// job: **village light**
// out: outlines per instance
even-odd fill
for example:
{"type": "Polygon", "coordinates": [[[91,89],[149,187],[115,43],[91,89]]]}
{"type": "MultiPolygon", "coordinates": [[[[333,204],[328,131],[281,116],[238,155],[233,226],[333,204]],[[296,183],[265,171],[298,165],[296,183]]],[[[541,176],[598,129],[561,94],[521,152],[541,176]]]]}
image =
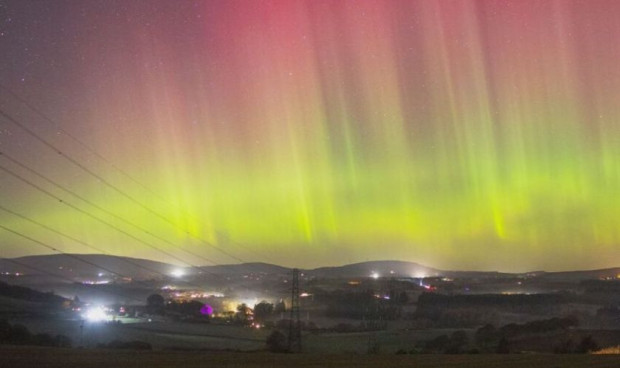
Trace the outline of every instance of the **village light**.
{"type": "Polygon", "coordinates": [[[96,306],[98,307],[92,307],[87,310],[83,315],[83,317],[87,320],[91,322],[99,322],[104,321],[109,319],[104,307],[100,306],[96,306]]]}
{"type": "Polygon", "coordinates": [[[171,275],[176,278],[180,278],[184,276],[185,274],[185,272],[184,271],[180,269],[176,269],[171,272],[171,275]]]}

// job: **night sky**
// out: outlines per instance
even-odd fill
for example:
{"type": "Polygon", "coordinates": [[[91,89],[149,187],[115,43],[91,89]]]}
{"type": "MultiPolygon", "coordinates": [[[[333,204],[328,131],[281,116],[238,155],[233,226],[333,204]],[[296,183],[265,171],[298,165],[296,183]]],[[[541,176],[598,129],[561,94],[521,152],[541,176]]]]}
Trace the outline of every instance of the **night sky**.
{"type": "Polygon", "coordinates": [[[54,253],[51,248],[70,253],[108,253],[193,265],[263,261],[287,266],[312,267],[381,259],[409,260],[440,268],[511,271],[585,269],[620,265],[620,0],[412,1],[268,1],[100,0],[54,1],[0,0],[0,248],[2,257],[54,253]]]}

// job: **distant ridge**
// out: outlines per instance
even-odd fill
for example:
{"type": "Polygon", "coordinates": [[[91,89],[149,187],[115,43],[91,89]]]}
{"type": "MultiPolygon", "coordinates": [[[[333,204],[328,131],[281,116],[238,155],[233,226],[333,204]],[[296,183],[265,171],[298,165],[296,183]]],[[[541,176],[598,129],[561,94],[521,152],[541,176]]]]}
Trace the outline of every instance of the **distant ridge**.
{"type": "MultiPolygon", "coordinates": [[[[10,259],[0,259],[0,273],[7,272],[11,274],[18,272],[33,276],[43,276],[49,280],[49,276],[44,273],[35,271],[35,269],[59,275],[66,278],[92,278],[99,275],[110,276],[109,270],[122,275],[137,279],[149,279],[170,276],[175,270],[184,269],[187,274],[196,274],[198,270],[167,263],[137,258],[96,254],[73,254],[69,256],[62,254],[46,255],[29,256],[10,259]],[[102,267],[97,267],[74,258],[73,255],[85,261],[102,267]],[[27,267],[14,264],[11,260],[27,267]]],[[[550,279],[570,279],[575,281],[600,278],[616,278],[620,273],[620,268],[611,268],[595,270],[585,270],[554,272],[541,271],[522,273],[506,273],[494,271],[456,271],[435,269],[414,262],[387,260],[381,260],[303,270],[308,276],[320,278],[369,277],[374,274],[381,277],[408,277],[412,278],[442,276],[461,278],[484,277],[514,277],[522,275],[530,275],[550,279]]],[[[201,272],[223,275],[240,275],[256,273],[285,275],[290,272],[291,268],[265,263],[256,262],[252,263],[206,266],[198,267],[201,272]]]]}
{"type": "Polygon", "coordinates": [[[254,263],[233,264],[223,265],[207,266],[199,267],[205,271],[211,273],[226,275],[233,274],[259,273],[272,274],[281,274],[290,272],[291,269],[281,266],[259,262],[252,262],[254,263]]]}
{"type": "Polygon", "coordinates": [[[323,267],[310,270],[306,270],[308,274],[318,277],[368,277],[374,274],[381,277],[422,277],[437,276],[441,275],[444,271],[421,265],[413,262],[383,260],[385,261],[370,261],[345,265],[332,267],[323,267]]]}
{"type": "Polygon", "coordinates": [[[29,256],[10,259],[0,259],[0,272],[21,272],[30,275],[43,275],[50,277],[47,273],[56,274],[61,278],[91,278],[100,274],[110,276],[110,271],[127,277],[144,279],[155,278],[164,274],[170,274],[177,266],[161,262],[143,259],[99,254],[56,254],[52,255],[45,255],[29,256]],[[96,267],[88,263],[96,264],[101,267],[96,267]]]}

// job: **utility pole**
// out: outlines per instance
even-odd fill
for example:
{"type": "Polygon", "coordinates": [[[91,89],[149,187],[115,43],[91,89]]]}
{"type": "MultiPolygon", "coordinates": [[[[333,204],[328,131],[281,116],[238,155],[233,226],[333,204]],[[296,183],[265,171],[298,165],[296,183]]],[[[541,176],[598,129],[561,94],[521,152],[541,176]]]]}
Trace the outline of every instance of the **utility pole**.
{"type": "Polygon", "coordinates": [[[301,340],[301,331],[300,310],[299,293],[300,295],[299,282],[299,269],[293,269],[292,292],[290,316],[288,343],[288,348],[290,352],[296,353],[300,353],[302,349],[301,340]]]}

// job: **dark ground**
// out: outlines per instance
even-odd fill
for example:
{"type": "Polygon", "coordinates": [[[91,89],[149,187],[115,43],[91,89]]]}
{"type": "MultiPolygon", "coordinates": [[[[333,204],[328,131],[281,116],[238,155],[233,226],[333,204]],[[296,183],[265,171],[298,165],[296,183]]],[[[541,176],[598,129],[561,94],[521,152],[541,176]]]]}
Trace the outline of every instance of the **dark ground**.
{"type": "Polygon", "coordinates": [[[599,368],[607,367],[620,368],[620,355],[533,355],[528,354],[500,355],[339,355],[280,354],[258,353],[176,351],[155,351],[143,352],[95,349],[70,349],[31,347],[0,346],[0,368],[43,368],[87,367],[116,368],[130,367],[141,368],[176,367],[188,368],[221,367],[236,368],[257,367],[291,367],[295,368],[314,367],[354,367],[358,368],[395,367],[414,367],[418,368],[435,367],[462,367],[483,368],[487,367],[518,368],[560,368],[579,367],[599,368]]]}

